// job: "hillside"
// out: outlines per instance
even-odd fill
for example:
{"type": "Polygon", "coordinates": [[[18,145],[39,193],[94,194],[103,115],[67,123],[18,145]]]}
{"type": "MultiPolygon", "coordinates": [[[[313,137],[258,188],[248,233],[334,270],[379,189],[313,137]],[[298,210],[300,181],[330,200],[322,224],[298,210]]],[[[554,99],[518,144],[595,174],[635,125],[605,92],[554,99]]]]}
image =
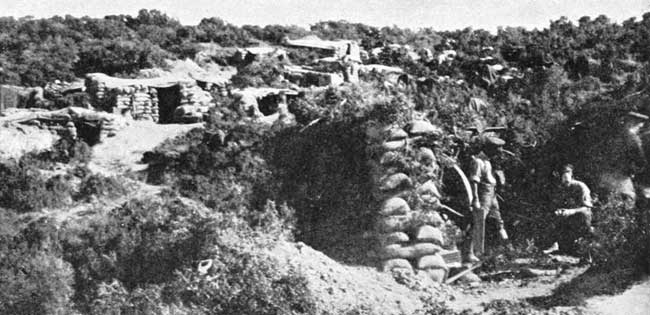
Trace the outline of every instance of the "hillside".
{"type": "Polygon", "coordinates": [[[236,26],[215,18],[205,18],[196,26],[185,26],[157,10],[143,10],[136,16],[24,18],[0,17],[0,177],[0,288],[0,314],[550,314],[611,313],[614,305],[622,307],[645,292],[650,263],[649,184],[647,161],[649,154],[650,13],[617,25],[603,16],[581,18],[577,25],[562,17],[541,31],[507,27],[494,34],[469,28],[455,31],[413,30],[334,21],[318,22],[308,29],[292,26],[236,26]],[[506,143],[492,162],[507,180],[497,193],[509,239],[499,241],[491,221],[487,221],[485,248],[478,263],[468,261],[463,242],[468,238],[472,195],[465,173],[486,137],[498,137],[506,143]],[[552,231],[560,165],[574,164],[576,177],[585,182],[593,194],[593,235],[578,240],[576,252],[549,255],[541,252],[559,236],[552,231]]]}

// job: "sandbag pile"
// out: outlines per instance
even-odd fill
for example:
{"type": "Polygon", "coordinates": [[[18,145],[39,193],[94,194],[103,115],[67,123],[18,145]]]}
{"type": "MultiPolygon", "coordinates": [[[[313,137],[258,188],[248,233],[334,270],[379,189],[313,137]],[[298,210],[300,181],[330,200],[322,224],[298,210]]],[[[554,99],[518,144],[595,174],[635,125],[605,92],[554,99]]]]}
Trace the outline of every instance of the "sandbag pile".
{"type": "Polygon", "coordinates": [[[107,92],[108,90],[105,82],[101,80],[97,80],[90,76],[88,76],[85,82],[86,90],[89,95],[94,106],[100,107],[105,110],[109,110],[111,109],[106,107],[107,103],[107,96],[108,98],[107,92]]]}
{"type": "Polygon", "coordinates": [[[109,92],[110,98],[114,100],[111,111],[114,113],[125,114],[130,114],[135,120],[150,120],[157,121],[159,116],[158,107],[158,101],[156,89],[141,85],[136,85],[134,86],[122,87],[110,89],[109,92]]]}
{"type": "Polygon", "coordinates": [[[414,120],[404,128],[396,125],[372,126],[367,129],[367,136],[372,152],[370,162],[376,189],[375,198],[379,203],[374,230],[378,245],[377,251],[382,270],[390,272],[396,269],[406,269],[425,273],[435,281],[442,282],[447,277],[448,266],[442,254],[450,252],[442,247],[447,246],[442,227],[446,223],[437,210],[440,208],[440,194],[438,190],[439,180],[439,166],[434,152],[426,145],[424,140],[441,135],[441,130],[425,120],[414,120]]]}
{"type": "Polygon", "coordinates": [[[181,85],[181,96],[180,105],[183,106],[187,105],[199,107],[207,111],[214,103],[213,97],[209,92],[205,91],[198,86],[194,85],[181,85]]]}
{"type": "Polygon", "coordinates": [[[203,118],[203,114],[208,112],[210,108],[215,104],[212,96],[209,92],[202,89],[198,86],[185,84],[181,86],[181,95],[180,106],[177,107],[174,112],[174,122],[183,123],[192,123],[201,121],[203,118]]]}

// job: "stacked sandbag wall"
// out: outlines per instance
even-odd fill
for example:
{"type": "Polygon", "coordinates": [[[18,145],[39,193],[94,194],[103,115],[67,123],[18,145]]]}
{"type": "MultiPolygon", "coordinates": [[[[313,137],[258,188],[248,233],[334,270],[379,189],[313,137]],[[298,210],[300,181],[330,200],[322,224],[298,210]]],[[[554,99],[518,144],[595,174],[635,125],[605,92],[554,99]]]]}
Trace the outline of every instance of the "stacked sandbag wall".
{"type": "Polygon", "coordinates": [[[117,114],[131,115],[133,119],[140,120],[147,120],[158,121],[159,116],[158,101],[156,89],[142,85],[134,85],[125,87],[113,88],[108,91],[110,107],[111,107],[110,112],[117,114]]]}
{"type": "Polygon", "coordinates": [[[202,89],[198,85],[183,84],[181,87],[181,97],[180,106],[192,106],[196,107],[196,110],[202,112],[207,112],[208,110],[214,103],[212,95],[209,92],[202,89]]]}
{"type": "Polygon", "coordinates": [[[111,111],[112,107],[109,100],[108,89],[105,82],[88,77],[85,82],[86,91],[90,97],[92,105],[96,107],[107,111],[111,111]]]}
{"type": "Polygon", "coordinates": [[[440,167],[431,145],[433,139],[441,135],[441,130],[425,120],[416,120],[401,126],[393,124],[368,127],[367,137],[370,144],[372,177],[375,185],[375,197],[378,207],[374,232],[378,247],[376,251],[380,266],[384,271],[391,272],[397,269],[404,269],[426,274],[435,281],[442,282],[446,278],[449,267],[443,256],[456,248],[444,232],[447,222],[440,213],[440,167]]]}

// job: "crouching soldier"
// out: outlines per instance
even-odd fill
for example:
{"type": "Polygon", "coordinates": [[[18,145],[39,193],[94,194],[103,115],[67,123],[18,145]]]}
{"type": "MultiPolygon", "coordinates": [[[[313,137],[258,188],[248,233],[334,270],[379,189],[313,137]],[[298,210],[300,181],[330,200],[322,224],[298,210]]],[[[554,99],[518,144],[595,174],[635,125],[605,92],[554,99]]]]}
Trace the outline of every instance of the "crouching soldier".
{"type": "Polygon", "coordinates": [[[577,249],[577,242],[581,239],[591,236],[593,232],[593,228],[591,225],[593,204],[588,186],[584,183],[573,178],[573,166],[569,164],[562,167],[560,180],[561,184],[555,200],[556,208],[554,214],[559,218],[554,227],[556,229],[552,233],[557,236],[556,241],[551,247],[543,252],[547,254],[560,250],[566,253],[576,253],[577,249]]]}
{"type": "Polygon", "coordinates": [[[495,171],[492,166],[490,159],[496,157],[505,141],[495,136],[483,136],[481,139],[481,149],[479,153],[472,156],[468,174],[472,189],[472,224],[471,241],[466,256],[466,260],[470,262],[478,262],[479,260],[476,255],[481,255],[484,250],[485,226],[486,218],[491,217],[496,221],[499,234],[501,239],[507,240],[508,236],[500,212],[499,204],[497,198],[496,189],[498,185],[503,186],[505,183],[505,178],[502,171],[495,171]]]}

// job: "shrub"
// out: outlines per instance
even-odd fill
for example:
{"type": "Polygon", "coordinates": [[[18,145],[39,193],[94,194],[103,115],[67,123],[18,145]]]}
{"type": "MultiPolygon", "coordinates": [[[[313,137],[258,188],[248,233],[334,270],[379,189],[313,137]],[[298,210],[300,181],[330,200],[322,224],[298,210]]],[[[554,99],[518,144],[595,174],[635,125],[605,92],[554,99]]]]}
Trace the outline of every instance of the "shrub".
{"type": "Polygon", "coordinates": [[[106,197],[113,198],[124,194],[127,192],[127,188],[123,182],[123,178],[113,176],[109,177],[97,174],[86,175],[83,179],[80,185],[80,190],[74,198],[78,200],[88,200],[92,197],[106,197]]]}
{"type": "Polygon", "coordinates": [[[278,262],[258,251],[248,251],[232,248],[222,248],[213,259],[213,265],[208,275],[202,276],[193,271],[186,270],[173,286],[182,289],[178,294],[186,304],[195,305],[209,314],[316,314],[316,307],[313,298],[307,287],[306,279],[296,270],[292,268],[283,272],[278,267],[278,262]]]}
{"type": "Polygon", "coordinates": [[[25,243],[15,244],[9,239],[3,238],[0,247],[0,287],[4,288],[0,292],[0,313],[5,314],[70,314],[74,313],[71,307],[71,298],[74,292],[72,287],[73,281],[73,272],[69,264],[53,254],[25,247],[25,243]]]}
{"type": "Polygon", "coordinates": [[[0,185],[0,206],[22,212],[37,211],[45,207],[58,207],[68,203],[70,199],[72,188],[69,183],[69,178],[61,175],[46,179],[41,175],[39,169],[29,164],[20,164],[12,162],[7,162],[0,165],[0,178],[4,178],[0,185]]]}

